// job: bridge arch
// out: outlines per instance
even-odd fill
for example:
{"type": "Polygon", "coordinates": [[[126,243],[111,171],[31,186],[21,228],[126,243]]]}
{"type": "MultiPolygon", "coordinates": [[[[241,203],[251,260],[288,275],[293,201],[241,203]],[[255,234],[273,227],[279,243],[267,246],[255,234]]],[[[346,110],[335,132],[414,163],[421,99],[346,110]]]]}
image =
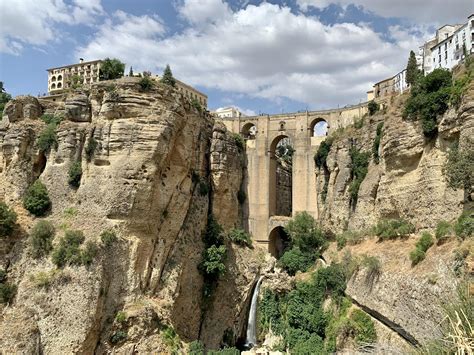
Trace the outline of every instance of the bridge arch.
{"type": "Polygon", "coordinates": [[[278,259],[282,256],[290,241],[289,237],[282,226],[277,226],[271,231],[269,235],[268,252],[273,256],[278,259]]]}
{"type": "Polygon", "coordinates": [[[310,127],[310,133],[311,137],[322,137],[327,136],[329,127],[328,123],[324,118],[318,117],[311,122],[309,129],[310,127]]]}
{"type": "Polygon", "coordinates": [[[246,122],[242,127],[241,132],[242,136],[246,139],[255,139],[257,131],[257,127],[256,126],[253,122],[246,122]]]}
{"type": "Polygon", "coordinates": [[[292,162],[294,150],[293,142],[289,136],[284,134],[279,134],[271,141],[269,154],[270,158],[269,181],[269,216],[291,216],[292,212],[292,191],[293,187],[292,168],[292,162]]]}

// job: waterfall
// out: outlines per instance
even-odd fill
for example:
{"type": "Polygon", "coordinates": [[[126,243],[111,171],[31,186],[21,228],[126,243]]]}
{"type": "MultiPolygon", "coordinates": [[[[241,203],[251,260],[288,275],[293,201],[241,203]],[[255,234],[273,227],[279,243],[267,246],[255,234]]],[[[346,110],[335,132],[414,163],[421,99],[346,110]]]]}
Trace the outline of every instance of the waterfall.
{"type": "Polygon", "coordinates": [[[251,301],[251,305],[249,313],[248,320],[246,339],[246,345],[250,348],[256,345],[257,340],[256,337],[256,327],[257,305],[258,297],[260,285],[263,278],[262,275],[258,280],[254,289],[251,301]]]}

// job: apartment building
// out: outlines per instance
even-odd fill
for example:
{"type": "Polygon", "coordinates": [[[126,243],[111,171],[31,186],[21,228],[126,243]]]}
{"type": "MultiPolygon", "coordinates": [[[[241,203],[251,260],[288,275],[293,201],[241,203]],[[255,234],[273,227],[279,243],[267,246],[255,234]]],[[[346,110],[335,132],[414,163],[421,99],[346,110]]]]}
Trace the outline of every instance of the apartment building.
{"type": "Polygon", "coordinates": [[[99,81],[99,74],[102,60],[97,60],[85,62],[81,58],[79,63],[65,66],[47,69],[48,73],[48,94],[54,94],[59,93],[64,90],[72,87],[73,83],[81,84],[87,86],[99,81]]]}

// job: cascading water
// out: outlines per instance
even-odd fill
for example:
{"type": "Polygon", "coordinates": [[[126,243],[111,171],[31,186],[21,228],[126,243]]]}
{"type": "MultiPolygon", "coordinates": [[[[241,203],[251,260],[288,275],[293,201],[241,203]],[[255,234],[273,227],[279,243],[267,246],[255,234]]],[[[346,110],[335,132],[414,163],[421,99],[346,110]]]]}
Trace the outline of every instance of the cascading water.
{"type": "Polygon", "coordinates": [[[257,341],[256,336],[256,326],[257,306],[259,290],[260,286],[263,276],[261,276],[257,282],[253,293],[251,301],[251,305],[249,313],[248,320],[246,339],[246,347],[250,348],[255,345],[257,341]]]}

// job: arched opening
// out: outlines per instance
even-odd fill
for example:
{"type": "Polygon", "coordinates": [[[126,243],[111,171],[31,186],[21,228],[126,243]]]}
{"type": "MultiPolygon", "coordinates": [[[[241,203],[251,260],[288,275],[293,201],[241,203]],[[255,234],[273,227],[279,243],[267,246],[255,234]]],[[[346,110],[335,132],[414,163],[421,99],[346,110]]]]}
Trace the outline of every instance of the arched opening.
{"type": "Polygon", "coordinates": [[[61,81],[62,79],[62,75],[58,75],[58,79],[56,80],[61,81]]]}
{"type": "Polygon", "coordinates": [[[54,82],[51,86],[51,89],[56,89],[56,85],[54,82]]]}
{"type": "Polygon", "coordinates": [[[257,129],[255,125],[253,123],[249,122],[242,127],[242,128],[241,132],[244,138],[247,139],[255,139],[257,131],[257,129]]]}
{"type": "Polygon", "coordinates": [[[294,151],[293,145],[289,137],[285,135],[282,135],[275,138],[270,146],[270,172],[269,183],[270,187],[269,196],[269,216],[291,216],[292,212],[292,162],[294,151]]]}
{"type": "Polygon", "coordinates": [[[58,89],[62,88],[62,84],[59,82],[57,85],[57,87],[58,89]]]}
{"type": "Polygon", "coordinates": [[[51,81],[54,82],[56,81],[56,77],[54,76],[52,76],[51,81]]]}
{"type": "Polygon", "coordinates": [[[328,123],[323,119],[321,118],[317,118],[311,123],[310,128],[311,136],[314,137],[323,137],[327,136],[329,127],[328,123]]]}
{"type": "Polygon", "coordinates": [[[271,232],[269,236],[269,240],[268,249],[269,253],[277,259],[281,257],[289,245],[290,239],[283,227],[279,226],[274,228],[271,232]]]}

